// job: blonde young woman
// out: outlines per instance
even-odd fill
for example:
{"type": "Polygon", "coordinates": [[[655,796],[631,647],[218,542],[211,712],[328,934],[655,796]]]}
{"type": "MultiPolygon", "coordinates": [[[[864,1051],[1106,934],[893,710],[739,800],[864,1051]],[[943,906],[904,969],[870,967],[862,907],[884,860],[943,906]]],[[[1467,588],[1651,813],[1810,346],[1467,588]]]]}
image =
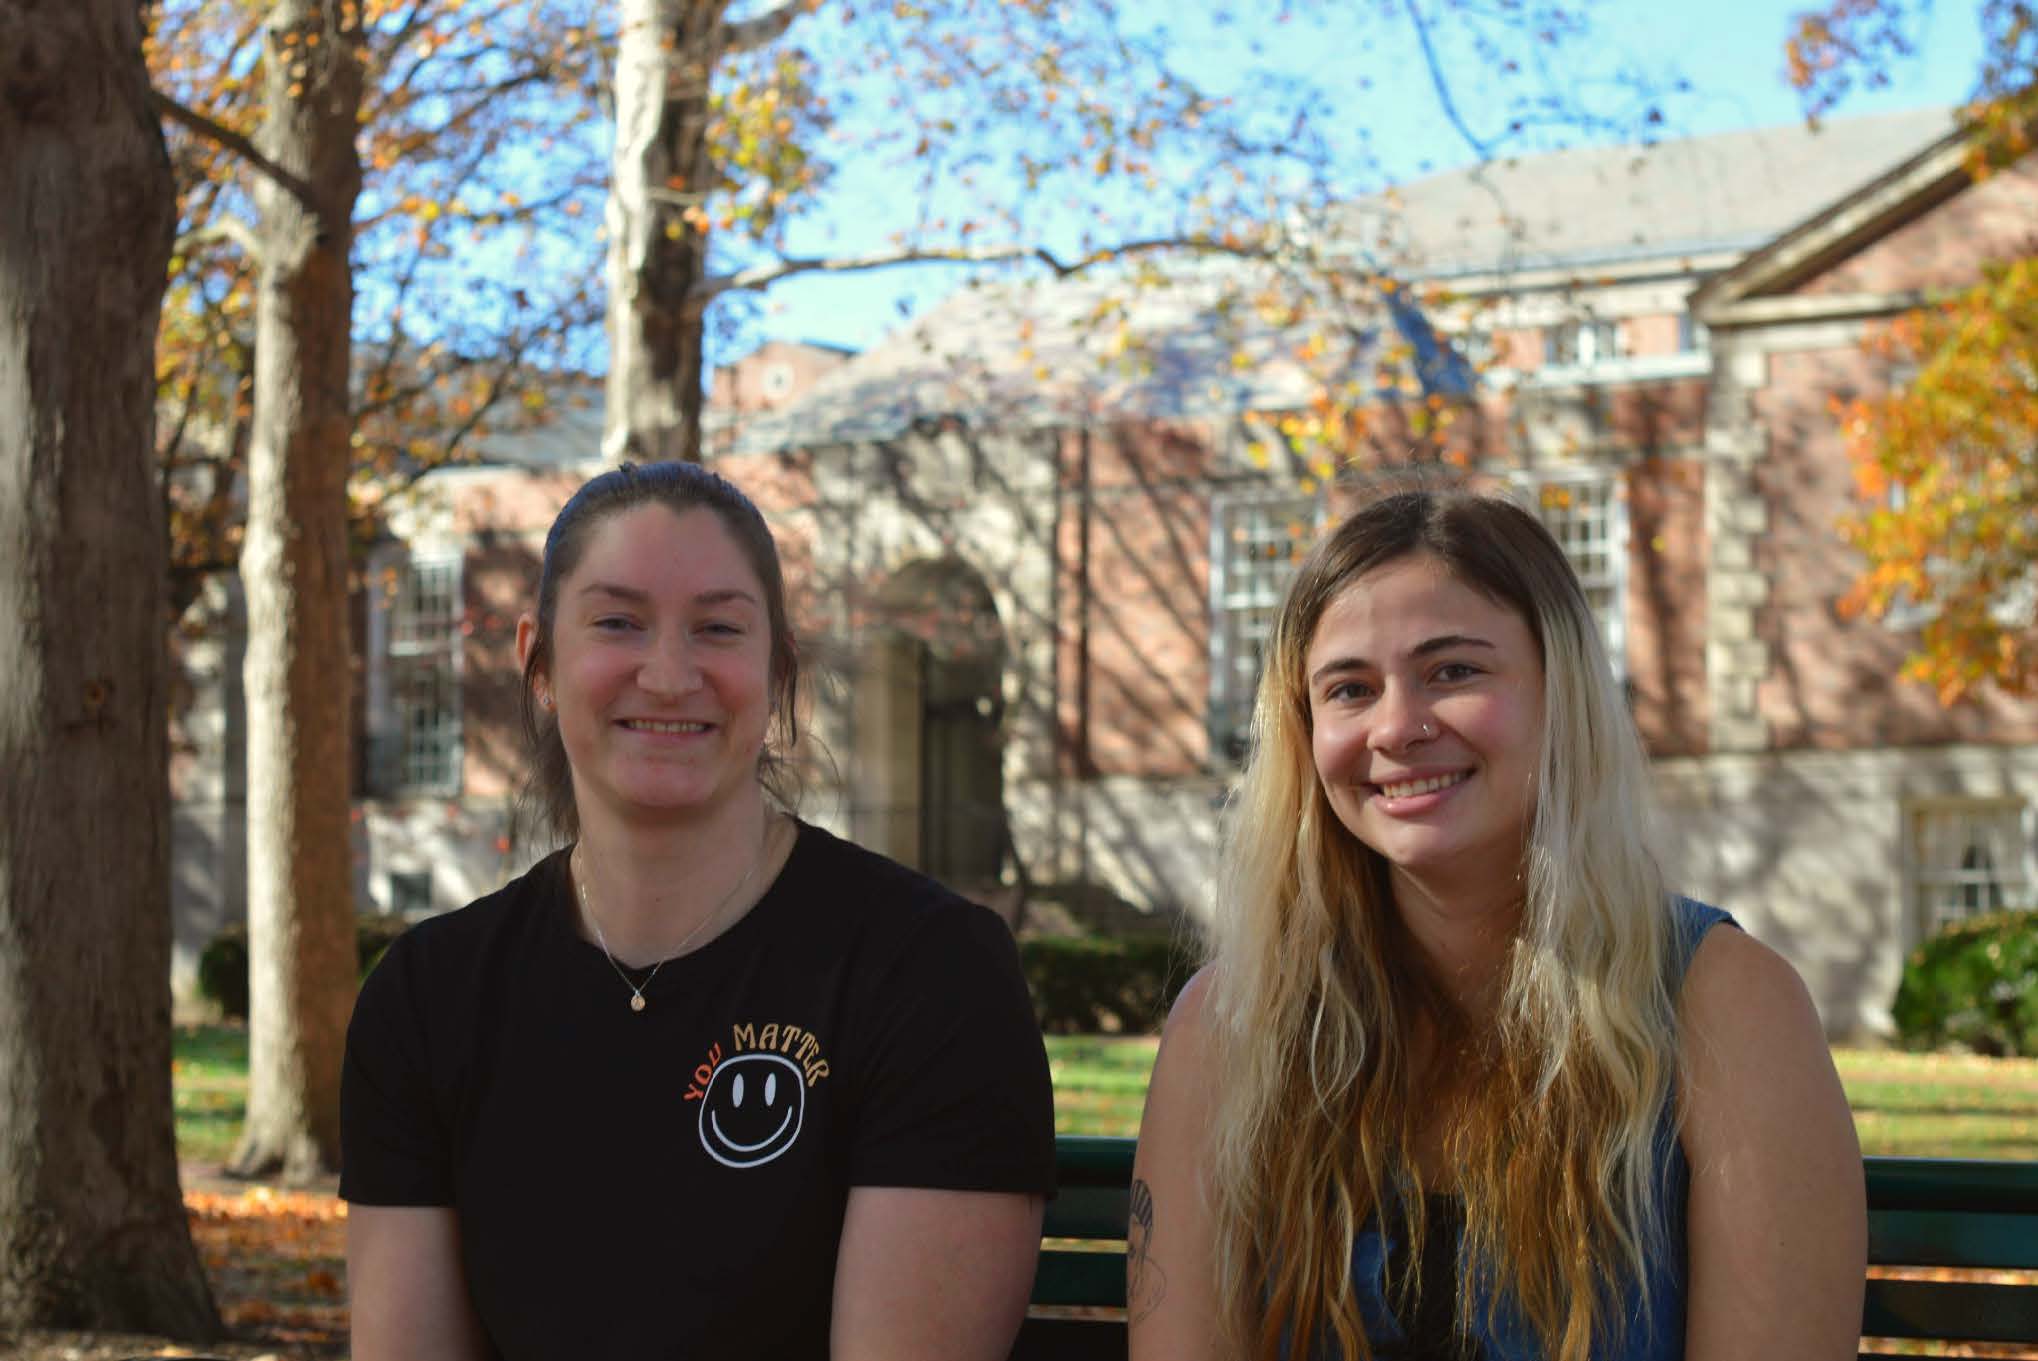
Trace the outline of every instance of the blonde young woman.
{"type": "Polygon", "coordinates": [[[1486,1361],[1833,1361],[1856,1354],[1863,1288],[1865,1215],[1860,1149],[1813,1007],[1792,968],[1716,910],[1672,895],[1648,846],[1644,759],[1583,594],[1560,549],[1532,515],[1498,498],[1415,491],[1381,499],[1344,522],[1306,561],[1279,616],[1254,718],[1254,750],[1234,809],[1213,956],[1170,1016],[1150,1089],[1135,1170],[1129,1285],[1134,1361],[1210,1358],[1482,1358],[1486,1361]]]}

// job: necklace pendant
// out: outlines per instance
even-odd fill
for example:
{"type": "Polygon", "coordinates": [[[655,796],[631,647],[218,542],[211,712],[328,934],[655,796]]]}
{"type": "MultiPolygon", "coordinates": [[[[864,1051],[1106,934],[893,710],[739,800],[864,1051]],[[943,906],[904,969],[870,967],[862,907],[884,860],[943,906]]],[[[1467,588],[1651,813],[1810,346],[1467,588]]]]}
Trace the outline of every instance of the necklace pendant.
{"type": "Polygon", "coordinates": [[[633,993],[629,1005],[632,1012],[641,1012],[645,1010],[647,1003],[641,993],[633,993]]]}

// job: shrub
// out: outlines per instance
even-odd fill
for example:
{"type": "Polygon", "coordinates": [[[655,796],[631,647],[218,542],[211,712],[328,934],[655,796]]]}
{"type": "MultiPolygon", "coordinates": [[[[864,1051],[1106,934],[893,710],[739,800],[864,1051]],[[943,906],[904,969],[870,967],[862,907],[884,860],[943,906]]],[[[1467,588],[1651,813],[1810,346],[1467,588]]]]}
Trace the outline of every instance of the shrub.
{"type": "Polygon", "coordinates": [[[198,959],[197,980],[200,995],[218,1006],[224,1017],[245,1019],[248,1013],[249,999],[249,968],[246,927],[238,925],[227,928],[212,938],[198,959]]]}
{"type": "MultiPolygon", "coordinates": [[[[219,1007],[225,1017],[246,1020],[249,1004],[249,963],[246,926],[238,923],[219,932],[201,953],[196,971],[199,994],[219,1007]]],[[[357,979],[364,978],[408,923],[399,917],[380,915],[356,917],[357,979]]]]}
{"type": "Polygon", "coordinates": [[[1108,1032],[1144,1033],[1157,1029],[1195,965],[1182,945],[1166,939],[1113,939],[1042,937],[1020,941],[1020,954],[1042,1030],[1057,1034],[1108,1032]]]}
{"type": "Polygon", "coordinates": [[[1981,1055],[2038,1057],[2038,909],[1988,914],[1956,923],[1923,942],[1907,959],[1892,1011],[1898,1034],[1908,1048],[1961,1047],[1981,1055]]]}

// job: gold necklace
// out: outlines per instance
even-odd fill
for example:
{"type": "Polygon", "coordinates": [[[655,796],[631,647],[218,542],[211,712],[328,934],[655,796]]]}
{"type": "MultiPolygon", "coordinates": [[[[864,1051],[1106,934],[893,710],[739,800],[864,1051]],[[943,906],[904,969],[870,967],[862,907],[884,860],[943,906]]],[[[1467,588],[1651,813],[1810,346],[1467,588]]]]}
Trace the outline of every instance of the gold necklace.
{"type": "Polygon", "coordinates": [[[599,945],[612,968],[631,991],[629,1005],[631,1012],[643,1012],[648,1005],[644,993],[667,960],[679,957],[708,924],[716,918],[750,881],[764,858],[770,834],[770,823],[768,814],[758,853],[735,884],[681,941],[671,954],[656,962],[642,984],[633,983],[617,961],[607,944],[600,922],[592,907],[587,885],[585,846],[576,846],[576,853],[581,855],[581,871],[575,873],[575,881],[581,905],[595,931],[599,945]]]}

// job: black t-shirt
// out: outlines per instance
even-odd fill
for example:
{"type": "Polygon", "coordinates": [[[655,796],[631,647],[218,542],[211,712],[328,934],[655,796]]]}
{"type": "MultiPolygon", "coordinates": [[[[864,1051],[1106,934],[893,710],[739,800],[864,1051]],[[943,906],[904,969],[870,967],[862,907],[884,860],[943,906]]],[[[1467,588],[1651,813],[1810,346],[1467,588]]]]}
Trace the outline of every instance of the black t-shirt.
{"type": "Polygon", "coordinates": [[[365,1205],[449,1206],[457,1210],[463,1262],[476,1310],[502,1357],[825,1358],[837,1248],[849,1187],[876,1186],[1051,1193],[1054,1130],[1048,1068],[1011,937],[996,916],[915,873],[805,824],[783,872],[752,910],[716,940],[658,970],[640,1013],[603,953],[574,930],[564,851],[468,908],[423,922],[398,939],[364,985],[350,1026],[343,1079],[343,1199],[365,1205]]]}

